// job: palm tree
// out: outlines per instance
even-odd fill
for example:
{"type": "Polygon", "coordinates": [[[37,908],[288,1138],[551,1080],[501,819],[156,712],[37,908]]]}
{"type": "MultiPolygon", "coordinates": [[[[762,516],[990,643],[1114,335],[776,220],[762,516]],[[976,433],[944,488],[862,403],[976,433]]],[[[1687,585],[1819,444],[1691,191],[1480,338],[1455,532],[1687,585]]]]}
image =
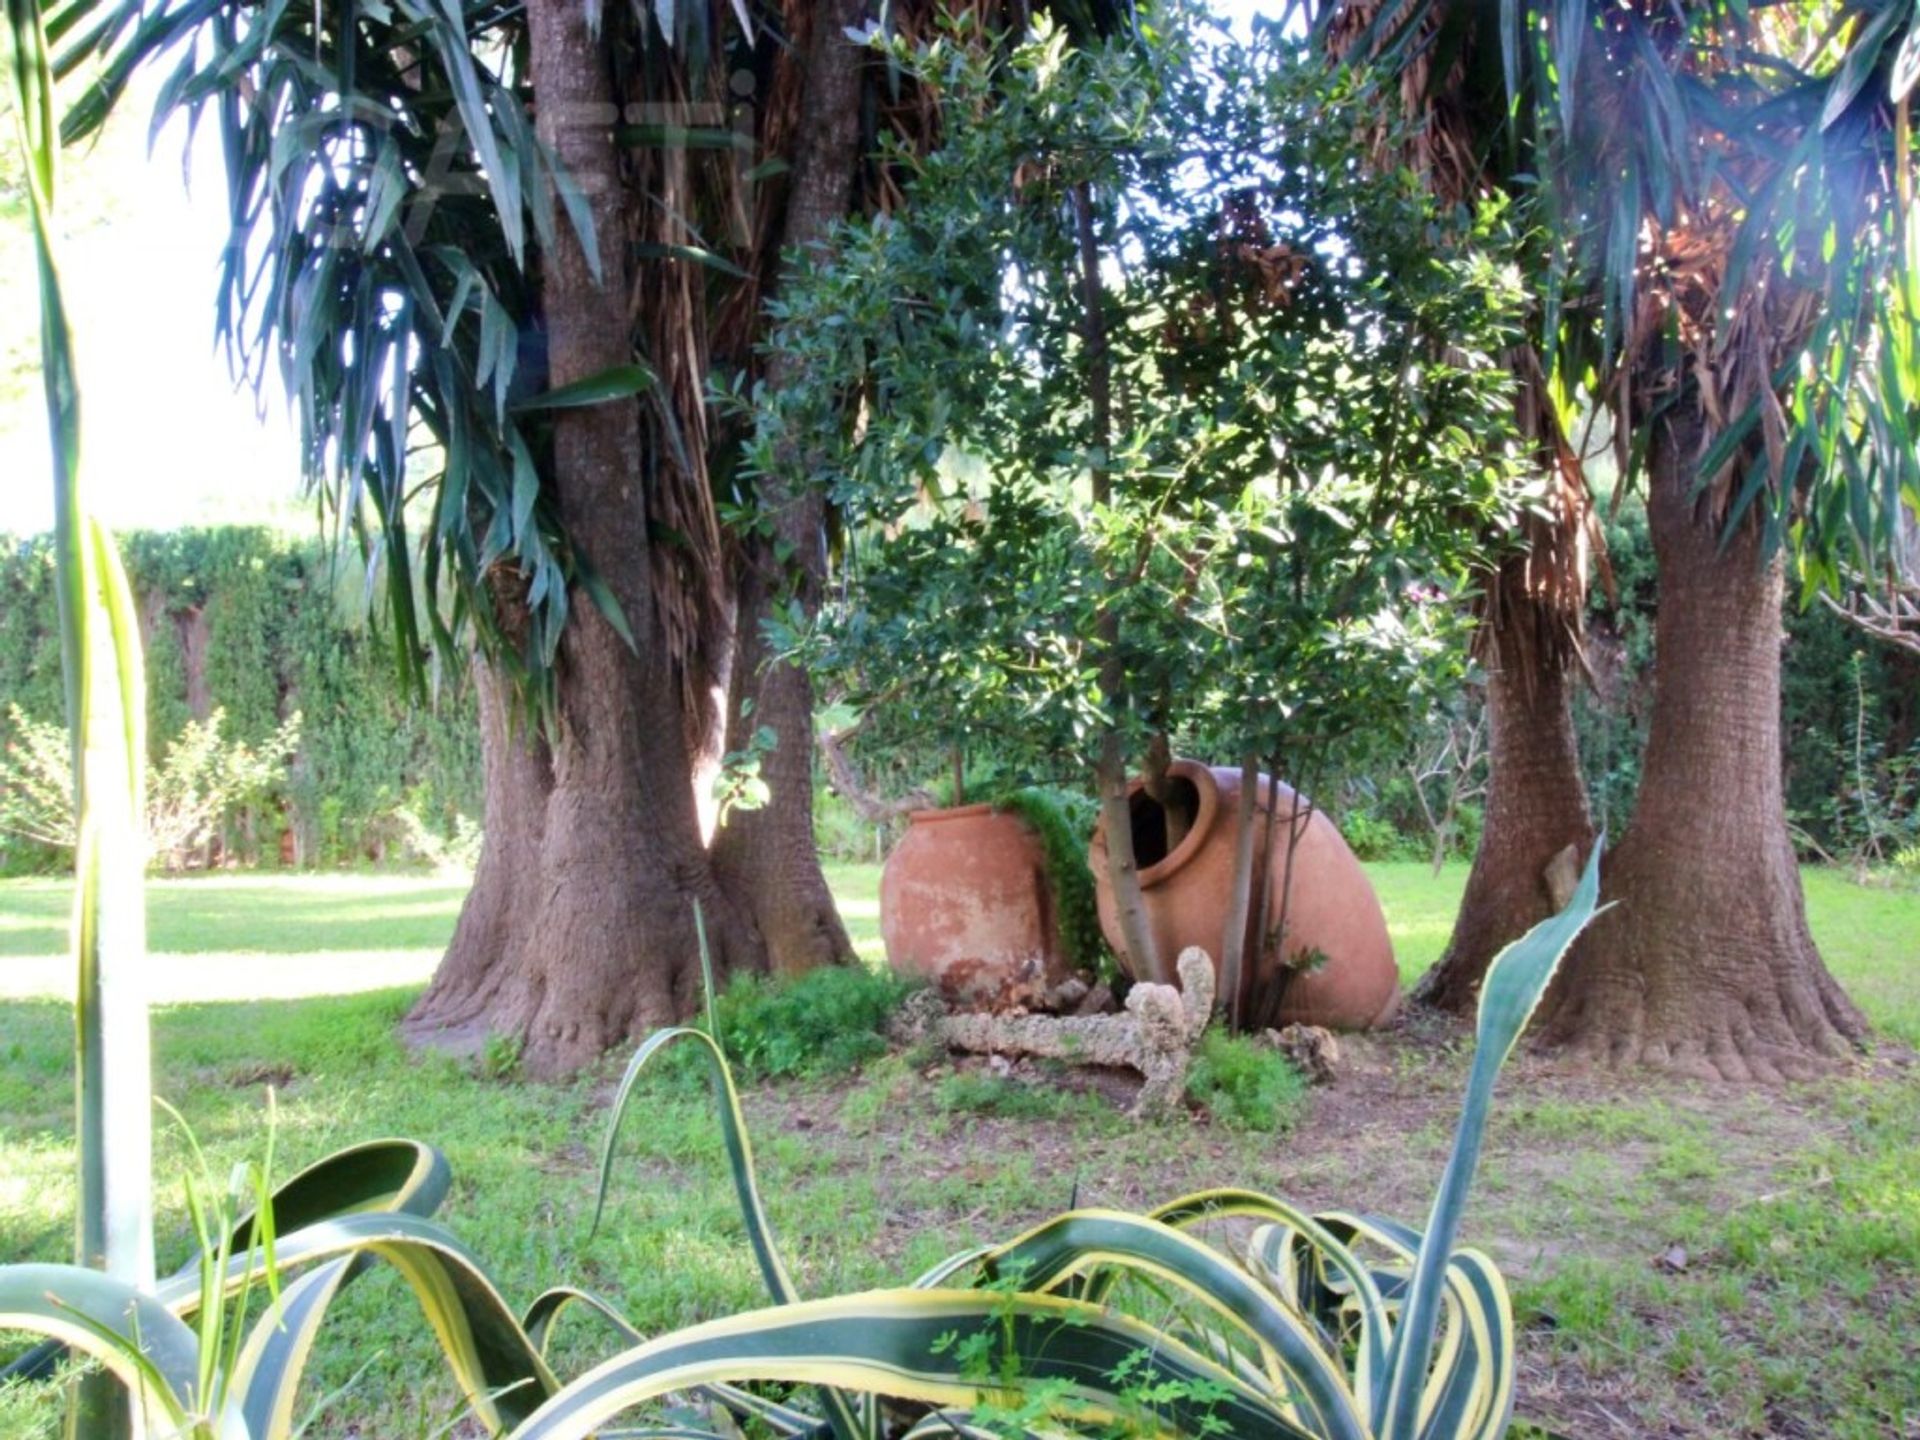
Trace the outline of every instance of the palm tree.
{"type": "MultiPolygon", "coordinates": [[[[699,992],[692,903],[704,906],[721,970],[768,963],[753,908],[723,891],[703,846],[691,780],[692,758],[720,725],[711,696],[725,669],[732,605],[707,387],[716,368],[750,363],[760,298],[776,276],[801,180],[755,187],[754,165],[792,149],[811,60],[853,69],[860,53],[836,26],[809,24],[815,7],[722,1],[640,8],[406,0],[396,6],[199,4],[152,14],[142,4],[72,0],[52,20],[70,64],[98,63],[101,76],[68,118],[70,138],[97,127],[140,65],[172,64],[161,101],[219,125],[235,239],[226,255],[216,322],[254,384],[275,361],[301,421],[307,473],[330,507],[377,548],[397,658],[419,675],[430,638],[457,659],[473,637],[487,766],[486,847],[452,947],[412,1020],[421,1032],[521,1037],[537,1074],[570,1069],[628,1035],[684,1015],[699,992]]],[[[851,171],[854,141],[835,135],[844,152],[813,167],[851,171]]]]}
{"type": "MultiPolygon", "coordinates": [[[[471,641],[486,768],[485,846],[451,946],[408,1026],[420,1038],[462,1044],[492,1033],[522,1040],[534,1074],[570,1070],[627,1036],[689,1013],[699,990],[693,904],[703,907],[719,970],[804,967],[851,956],[812,844],[811,695],[798,671],[763,665],[758,626],[773,603],[811,603],[825,518],[794,454],[752,488],[740,462],[748,431],[709,399],[716,378],[779,387],[778,364],[760,375],[757,347],[787,251],[819,244],[841,214],[886,198],[887,176],[866,166],[869,111],[908,132],[930,109],[892,87],[847,32],[870,12],[898,25],[929,24],[933,4],[720,0],[644,5],[408,0],[389,6],[205,2],[153,13],[138,0],[67,0],[52,22],[69,68],[93,62],[101,72],[67,121],[70,139],[97,128],[141,65],[172,64],[160,103],[219,125],[233,226],[215,319],[243,374],[259,385],[274,361],[302,420],[307,475],[335,515],[377,551],[398,663],[420,676],[430,640],[459,663],[471,641]],[[767,808],[736,819],[708,853],[690,776],[745,725],[775,729],[767,808]],[[732,533],[719,516],[729,500],[758,518],[732,533]]],[[[1027,7],[977,0],[974,29],[1023,21],[1027,7]]]]}
{"type": "MultiPolygon", "coordinates": [[[[1470,1014],[1492,956],[1556,909],[1551,874],[1561,856],[1583,857],[1595,838],[1571,708],[1592,559],[1604,554],[1580,457],[1543,362],[1538,311],[1533,335],[1508,355],[1515,379],[1516,431],[1529,446],[1540,479],[1539,500],[1525,515],[1518,541],[1485,575],[1475,647],[1484,677],[1491,760],[1482,831],[1448,949],[1420,982],[1416,998],[1438,1008],[1470,1014]]],[[[1379,127],[1373,150],[1382,169],[1408,165],[1445,205],[1471,207],[1496,198],[1523,203],[1529,198],[1525,153],[1505,106],[1497,16],[1490,7],[1455,3],[1412,15],[1391,0],[1343,0],[1319,12],[1320,42],[1335,59],[1382,71],[1402,123],[1379,127]]]]}
{"type": "Polygon", "coordinates": [[[1771,1078],[1823,1068],[1864,1034],[1864,1021],[1824,969],[1809,935],[1781,797],[1778,708],[1781,605],[1789,569],[1806,594],[1837,583],[1847,563],[1877,574],[1920,487],[1910,432],[1920,388],[1906,224],[1912,190],[1906,100],[1919,39],[1909,39],[1912,7],[1879,0],[1754,8],[1735,3],[1517,5],[1463,33],[1446,4],[1414,0],[1372,25],[1357,48],[1406,86],[1483,68],[1495,43],[1510,114],[1472,154],[1500,157],[1505,175],[1532,174],[1546,246],[1539,274],[1543,376],[1563,415],[1579,387],[1612,410],[1623,475],[1644,474],[1659,577],[1654,709],[1638,807],[1607,878],[1618,907],[1593,930],[1541,1016],[1546,1037],[1607,1063],[1646,1062],[1698,1075],[1771,1078]]]}

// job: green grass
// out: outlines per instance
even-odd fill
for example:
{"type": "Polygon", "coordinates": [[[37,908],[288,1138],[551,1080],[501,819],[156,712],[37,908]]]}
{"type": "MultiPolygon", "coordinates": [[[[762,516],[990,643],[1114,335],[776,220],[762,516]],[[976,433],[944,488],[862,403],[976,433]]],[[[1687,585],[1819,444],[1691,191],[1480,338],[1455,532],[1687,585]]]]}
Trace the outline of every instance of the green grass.
{"type": "MultiPolygon", "coordinates": [[[[1920,1419],[1920,1086],[1908,1075],[1767,1092],[1569,1080],[1522,1060],[1504,1086],[1466,1238],[1492,1249],[1515,1276],[1525,1334],[1522,1411],[1561,1435],[1903,1437],[1920,1419]],[[1689,1258],[1678,1274],[1651,1263],[1677,1243],[1689,1258]]],[[[156,1088],[189,1118],[216,1171],[262,1150],[268,1086],[275,1088],[282,1173],[340,1146],[387,1133],[422,1137],[446,1150],[458,1178],[444,1215],[519,1304],[559,1280],[607,1293],[650,1333],[761,1301],[705,1098],[693,1087],[663,1083],[629,1114],[609,1220],[591,1246],[583,1238],[610,1069],[562,1087],[539,1087],[400,1048],[393,1029],[452,928],[459,887],[408,877],[261,875],[155,881],[149,907],[156,974],[195,1001],[158,1006],[156,1088]]],[[[977,1066],[916,1054],[886,1056],[852,1076],[755,1085],[745,1095],[770,1208],[804,1294],[901,1280],[960,1246],[1012,1234],[1070,1202],[1143,1208],[1200,1184],[1256,1185],[1320,1206],[1345,1203],[1418,1221],[1443,1158],[1460,1078],[1460,1046],[1417,1034],[1352,1047],[1340,1085],[1311,1095],[1287,1133],[1243,1132],[1204,1117],[1142,1128],[1103,1094],[983,1075],[977,1066]]],[[[71,1244],[71,1029],[64,1001],[64,885],[0,882],[0,1260],[64,1258],[71,1244]]],[[[377,1272],[347,1293],[313,1393],[371,1366],[311,1433],[382,1440],[427,1433],[454,1403],[402,1287],[377,1272]]],[[[1887,1038],[1920,1039],[1920,1000],[1913,984],[1920,892],[1861,888],[1839,873],[1808,873],[1809,914],[1832,966],[1887,1038]]],[[[1370,865],[1409,978],[1442,949],[1464,872],[1370,865]]],[[[857,947],[878,958],[877,867],[840,865],[830,872],[857,947]]],[[[158,1147],[163,1263],[182,1255],[184,1142],[169,1129],[158,1147]]],[[[0,1435],[40,1437],[46,1411],[0,1395],[0,1435]]]]}
{"type": "MultiPolygon", "coordinates": [[[[148,946],[155,953],[250,952],[305,955],[318,951],[436,949],[444,946],[467,887],[461,883],[401,874],[263,872],[154,879],[148,885],[148,946]]],[[[65,880],[0,881],[0,957],[59,954],[65,951],[71,888],[65,880]]]]}
{"type": "Polygon", "coordinates": [[[1829,966],[1883,1033],[1920,1048],[1920,921],[1920,885],[1857,884],[1848,871],[1810,867],[1803,871],[1809,920],[1829,966]]]}

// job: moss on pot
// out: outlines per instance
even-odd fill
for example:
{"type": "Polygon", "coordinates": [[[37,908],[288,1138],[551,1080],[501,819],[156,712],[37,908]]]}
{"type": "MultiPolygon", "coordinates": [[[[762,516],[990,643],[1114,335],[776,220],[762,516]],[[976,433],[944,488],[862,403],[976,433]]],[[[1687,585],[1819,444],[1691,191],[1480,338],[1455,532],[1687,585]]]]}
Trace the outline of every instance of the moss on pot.
{"type": "Polygon", "coordinates": [[[1074,793],[1043,786],[1028,786],[1006,792],[992,800],[994,808],[1018,815],[1040,839],[1052,888],[1061,943],[1069,964],[1111,981],[1119,975],[1118,968],[1100,929],[1093,878],[1088,865],[1085,835],[1092,829],[1091,803],[1074,793]]]}

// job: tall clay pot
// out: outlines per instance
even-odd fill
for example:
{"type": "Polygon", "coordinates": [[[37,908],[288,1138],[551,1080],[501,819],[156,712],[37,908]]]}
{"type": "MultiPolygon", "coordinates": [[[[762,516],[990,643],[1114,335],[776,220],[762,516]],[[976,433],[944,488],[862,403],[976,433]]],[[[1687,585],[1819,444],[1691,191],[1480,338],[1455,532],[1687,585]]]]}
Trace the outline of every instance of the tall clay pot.
{"type": "Polygon", "coordinates": [[[1046,857],[1039,838],[1018,815],[980,804],[912,813],[908,831],[886,860],[880,890],[881,928],[890,965],[898,973],[936,984],[949,1003],[961,1008],[997,1010],[1037,1004],[1068,975],[1046,857]]]}
{"type": "MultiPolygon", "coordinates": [[[[1293,819],[1301,800],[1291,788],[1262,775],[1255,819],[1255,865],[1261,865],[1267,807],[1277,802],[1271,855],[1266,858],[1268,902],[1261,943],[1248,948],[1239,1013],[1252,1025],[1282,1025],[1296,1022],[1345,1029],[1365,1029],[1389,1020],[1400,1003],[1397,969],[1380,902],[1359,863],[1330,820],[1316,809],[1303,825],[1293,819]],[[1265,943],[1280,924],[1283,892],[1287,894],[1283,943],[1265,943]],[[1289,888],[1286,876],[1290,830],[1298,830],[1289,888]],[[1325,959],[1312,965],[1314,951],[1325,959]]],[[[1162,808],[1136,779],[1130,791],[1142,891],[1150,926],[1163,957],[1197,945],[1219,965],[1231,892],[1240,771],[1179,759],[1170,766],[1167,777],[1178,804],[1162,808]],[[1170,846],[1167,808],[1176,808],[1187,827],[1170,846]]],[[[1131,969],[1108,882],[1104,822],[1096,828],[1090,847],[1101,927],[1124,968],[1131,969]]]]}

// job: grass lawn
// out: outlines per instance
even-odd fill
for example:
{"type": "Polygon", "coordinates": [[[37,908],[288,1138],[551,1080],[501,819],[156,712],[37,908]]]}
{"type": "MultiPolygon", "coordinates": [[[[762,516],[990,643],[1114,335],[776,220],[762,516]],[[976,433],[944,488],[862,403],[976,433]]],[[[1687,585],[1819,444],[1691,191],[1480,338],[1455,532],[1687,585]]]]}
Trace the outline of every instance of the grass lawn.
{"type": "MultiPolygon", "coordinates": [[[[1564,1437],[1920,1437],[1920,1079],[1890,1043],[1859,1076],[1780,1090],[1687,1086],[1641,1077],[1605,1084],[1523,1055],[1503,1090],[1466,1238],[1493,1251],[1515,1280],[1522,1323],[1521,1414],[1564,1437]]],[[[486,1078],[460,1063],[403,1052],[391,1033],[452,927],[460,886],[395,876],[259,876],[160,881],[150,886],[158,1088],[191,1122],[215,1172],[262,1151],[268,1087],[274,1087],[282,1173],[342,1145],[384,1134],[416,1135],[446,1150],[458,1179],[443,1214],[518,1304],[560,1280],[607,1294],[649,1332],[761,1301],[704,1095],[671,1084],[629,1116],[609,1221],[589,1246],[584,1235],[609,1073],[552,1088],[486,1078]]],[[[1426,1022],[1384,1037],[1345,1042],[1345,1072],[1285,1135],[1244,1135],[1192,1120],[1141,1128],[1096,1093],[1021,1105],[890,1056],[851,1078],[756,1087],[747,1097],[771,1213],[804,1293],[899,1281],[967,1242],[1005,1237],[1070,1202],[1143,1206],[1203,1184],[1251,1184],[1319,1206],[1341,1204],[1419,1220],[1443,1159],[1464,1064],[1460,1031],[1426,1022]]],[[[0,1260],[65,1258],[72,1230],[70,1019],[64,999],[64,885],[0,882],[0,1260]]],[[[347,1292],[312,1386],[317,1397],[367,1368],[322,1414],[313,1436],[424,1437],[456,1408],[401,1285],[377,1272],[347,1292]]],[[[1860,887],[1836,872],[1808,872],[1809,914],[1831,964],[1889,1041],[1920,1042],[1920,893],[1860,887]]],[[[1372,865],[1409,979],[1443,947],[1464,872],[1372,865]]],[[[162,1263],[184,1254],[183,1139],[168,1128],[160,1142],[162,1263]]],[[[878,958],[877,868],[832,871],[857,946],[878,958]]],[[[53,1435],[38,1403],[0,1394],[0,1436],[53,1435]]]]}

